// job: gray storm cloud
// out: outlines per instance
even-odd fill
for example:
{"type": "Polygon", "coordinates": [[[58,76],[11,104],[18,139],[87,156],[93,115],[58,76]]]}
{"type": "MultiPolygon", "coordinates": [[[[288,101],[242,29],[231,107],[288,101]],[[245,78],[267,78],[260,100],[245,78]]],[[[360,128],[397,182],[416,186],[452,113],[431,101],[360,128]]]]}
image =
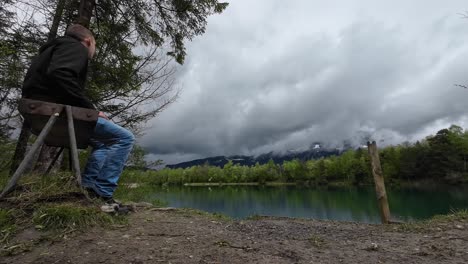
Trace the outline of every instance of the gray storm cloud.
{"type": "Polygon", "coordinates": [[[188,58],[186,64],[180,67],[177,79],[183,90],[180,100],[152,121],[152,126],[139,142],[152,153],[153,158],[161,158],[169,163],[214,155],[250,154],[308,148],[312,143],[318,141],[331,145],[339,145],[345,140],[360,144],[364,134],[387,144],[395,144],[408,140],[415,140],[452,123],[467,124],[466,110],[468,90],[453,85],[468,83],[467,71],[468,67],[468,21],[456,13],[465,11],[462,1],[453,1],[449,4],[438,1],[414,1],[420,5],[408,6],[405,1],[392,2],[392,6],[379,7],[372,1],[350,1],[339,9],[333,9],[333,2],[325,6],[314,1],[291,1],[292,5],[282,6],[280,1],[240,1],[236,0],[223,15],[210,19],[207,33],[188,45],[188,58]]]}

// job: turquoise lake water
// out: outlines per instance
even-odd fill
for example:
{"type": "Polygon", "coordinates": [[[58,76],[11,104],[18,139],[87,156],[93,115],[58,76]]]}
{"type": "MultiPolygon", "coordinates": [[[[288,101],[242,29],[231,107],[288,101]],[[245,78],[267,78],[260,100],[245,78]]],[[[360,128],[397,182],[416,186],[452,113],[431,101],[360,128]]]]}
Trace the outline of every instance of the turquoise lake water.
{"type": "MultiPolygon", "coordinates": [[[[193,208],[215,213],[220,213],[235,218],[240,219],[255,215],[283,216],[292,217],[373,223],[379,223],[380,219],[374,187],[358,188],[320,188],[289,186],[278,187],[260,186],[238,186],[194,187],[184,186],[182,187],[172,187],[158,188],[154,190],[154,197],[167,202],[169,206],[180,208],[193,208]]],[[[452,188],[410,189],[387,190],[392,218],[406,221],[426,219],[438,214],[445,214],[455,210],[468,209],[468,187],[452,188]]]]}

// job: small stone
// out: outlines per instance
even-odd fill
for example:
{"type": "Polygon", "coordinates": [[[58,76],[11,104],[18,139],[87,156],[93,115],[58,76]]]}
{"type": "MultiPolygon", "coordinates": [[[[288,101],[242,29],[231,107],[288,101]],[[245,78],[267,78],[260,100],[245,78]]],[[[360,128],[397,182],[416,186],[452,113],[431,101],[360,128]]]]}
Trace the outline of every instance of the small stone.
{"type": "Polygon", "coordinates": [[[130,235],[126,234],[127,235],[123,235],[122,238],[126,238],[126,239],[130,238],[130,235]]]}
{"type": "Polygon", "coordinates": [[[127,187],[130,189],[134,189],[139,187],[140,185],[137,183],[129,183],[131,184],[127,184],[127,187]]]}
{"type": "Polygon", "coordinates": [[[141,202],[134,204],[136,207],[146,207],[144,208],[154,207],[153,204],[145,202],[141,202]]]}
{"type": "Polygon", "coordinates": [[[371,244],[370,246],[365,248],[365,250],[370,251],[376,251],[380,248],[379,247],[377,243],[371,243],[371,244]]]}
{"type": "Polygon", "coordinates": [[[463,229],[465,228],[461,225],[455,225],[455,228],[458,229],[464,230],[463,229]]]}

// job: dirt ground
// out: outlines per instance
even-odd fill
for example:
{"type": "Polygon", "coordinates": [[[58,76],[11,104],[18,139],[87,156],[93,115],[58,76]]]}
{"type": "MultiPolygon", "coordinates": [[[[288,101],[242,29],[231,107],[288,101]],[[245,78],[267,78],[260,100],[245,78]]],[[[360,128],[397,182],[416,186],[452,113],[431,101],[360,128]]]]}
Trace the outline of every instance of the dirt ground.
{"type": "MultiPolygon", "coordinates": [[[[1,257],[0,263],[164,263],[345,263],[468,263],[468,223],[462,220],[439,223],[421,229],[394,225],[387,226],[358,223],[263,217],[255,220],[226,220],[207,215],[189,211],[173,210],[147,209],[130,215],[129,225],[110,228],[94,228],[85,232],[73,233],[60,240],[36,242],[36,246],[31,250],[15,256],[1,257]]],[[[17,239],[34,239],[40,241],[36,230],[25,230],[17,239]]]]}

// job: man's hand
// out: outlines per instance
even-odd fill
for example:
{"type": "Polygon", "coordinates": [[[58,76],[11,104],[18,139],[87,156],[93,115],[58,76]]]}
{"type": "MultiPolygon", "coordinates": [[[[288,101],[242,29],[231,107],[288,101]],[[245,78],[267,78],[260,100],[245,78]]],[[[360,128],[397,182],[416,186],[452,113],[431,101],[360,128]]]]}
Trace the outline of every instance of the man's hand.
{"type": "Polygon", "coordinates": [[[98,116],[103,118],[107,120],[110,120],[104,113],[100,111],[98,115],[98,116]]]}

